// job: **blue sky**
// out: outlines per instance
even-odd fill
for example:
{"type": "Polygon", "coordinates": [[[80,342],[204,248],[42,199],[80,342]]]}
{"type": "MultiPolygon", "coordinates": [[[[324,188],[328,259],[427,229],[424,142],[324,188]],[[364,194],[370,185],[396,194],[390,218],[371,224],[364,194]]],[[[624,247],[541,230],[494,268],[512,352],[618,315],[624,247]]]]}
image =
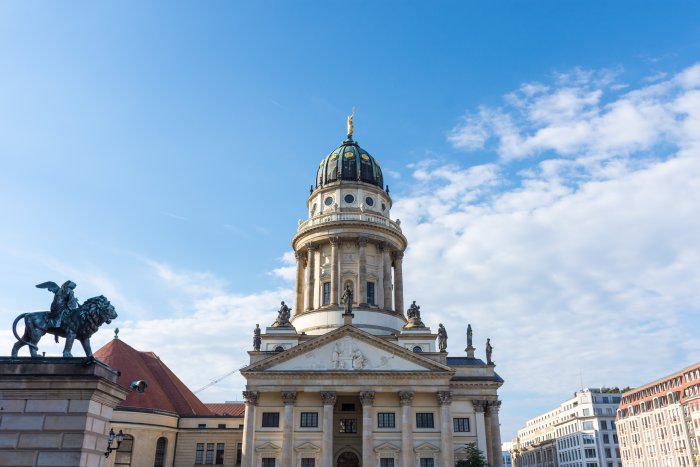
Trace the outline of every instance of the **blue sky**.
{"type": "MultiPolygon", "coordinates": [[[[346,114],[356,106],[356,140],[380,161],[410,244],[405,263],[407,300],[418,300],[430,324],[447,323],[453,355],[460,352],[467,321],[475,327],[475,340],[491,336],[499,372],[504,376],[503,439],[510,439],[523,421],[553,407],[583,385],[638,385],[697,360],[699,340],[686,330],[697,326],[700,301],[699,217],[697,92],[700,55],[700,6],[695,2],[138,2],[21,2],[0,3],[0,268],[0,314],[8,325],[17,313],[47,307],[50,297],[32,286],[47,280],[77,282],[80,299],[103,293],[117,305],[122,338],[139,349],[155,351],[193,388],[244,363],[252,325],[267,314],[271,323],[279,298],[293,301],[288,266],[290,243],[319,160],[343,140],[346,114]],[[206,327],[208,319],[226,323],[206,327]]],[[[200,394],[204,400],[237,399],[244,382],[235,375],[200,394]]],[[[47,341],[42,346],[50,355],[61,349],[47,341]]],[[[2,331],[0,339],[10,351],[10,333],[2,331]]]]}

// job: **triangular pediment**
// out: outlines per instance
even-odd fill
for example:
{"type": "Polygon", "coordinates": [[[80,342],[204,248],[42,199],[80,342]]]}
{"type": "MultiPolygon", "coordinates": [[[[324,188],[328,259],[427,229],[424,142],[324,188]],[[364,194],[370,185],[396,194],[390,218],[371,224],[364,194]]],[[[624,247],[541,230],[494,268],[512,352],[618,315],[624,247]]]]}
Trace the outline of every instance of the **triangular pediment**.
{"type": "Polygon", "coordinates": [[[330,371],[351,372],[454,372],[451,368],[354,327],[347,325],[241,369],[242,374],[259,371],[272,372],[326,372],[330,371]]]}
{"type": "Polygon", "coordinates": [[[419,453],[437,453],[441,450],[438,447],[433,445],[429,443],[425,443],[415,448],[414,447],[414,452],[419,453]]]}

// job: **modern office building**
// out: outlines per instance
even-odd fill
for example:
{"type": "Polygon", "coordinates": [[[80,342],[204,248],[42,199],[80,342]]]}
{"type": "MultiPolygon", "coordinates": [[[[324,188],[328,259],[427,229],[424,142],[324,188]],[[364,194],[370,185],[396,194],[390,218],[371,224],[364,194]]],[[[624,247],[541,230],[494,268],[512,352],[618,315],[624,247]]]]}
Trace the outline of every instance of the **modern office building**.
{"type": "Polygon", "coordinates": [[[700,440],[700,362],[689,367],[645,385],[624,393],[617,415],[617,423],[623,467],[688,467],[700,465],[698,447],[700,440]]]}
{"type": "Polygon", "coordinates": [[[555,409],[526,422],[526,426],[518,432],[518,437],[513,441],[512,458],[514,467],[621,467],[615,423],[616,411],[621,398],[619,389],[602,388],[598,389],[591,388],[576,392],[574,396],[555,409]]]}

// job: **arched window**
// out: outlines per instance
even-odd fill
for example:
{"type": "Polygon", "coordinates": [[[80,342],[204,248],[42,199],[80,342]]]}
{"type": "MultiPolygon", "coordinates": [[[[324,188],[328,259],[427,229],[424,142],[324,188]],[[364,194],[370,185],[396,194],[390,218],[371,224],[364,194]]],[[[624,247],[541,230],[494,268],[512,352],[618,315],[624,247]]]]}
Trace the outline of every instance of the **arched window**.
{"type": "Polygon", "coordinates": [[[167,444],[167,440],[165,437],[161,437],[157,440],[155,454],[154,467],[165,467],[165,459],[167,444]]]}
{"type": "Polygon", "coordinates": [[[122,442],[116,452],[115,461],[114,467],[130,467],[131,465],[134,437],[131,435],[125,434],[122,442]]]}

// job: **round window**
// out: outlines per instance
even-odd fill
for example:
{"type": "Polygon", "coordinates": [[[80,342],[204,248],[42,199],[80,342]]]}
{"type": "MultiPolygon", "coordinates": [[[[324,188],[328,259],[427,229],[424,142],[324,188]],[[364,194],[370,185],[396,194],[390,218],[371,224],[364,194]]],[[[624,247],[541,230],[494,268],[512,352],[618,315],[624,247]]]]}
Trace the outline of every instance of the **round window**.
{"type": "Polygon", "coordinates": [[[420,346],[417,346],[413,347],[413,352],[415,353],[419,353],[423,352],[422,347],[420,346]]]}
{"type": "Polygon", "coordinates": [[[284,348],[282,346],[279,346],[275,347],[274,351],[276,352],[280,352],[284,351],[284,348]]]}
{"type": "Polygon", "coordinates": [[[325,198],[324,203],[326,206],[330,206],[333,202],[333,197],[329,196],[325,198]]]}
{"type": "Polygon", "coordinates": [[[366,197],[366,199],[365,201],[368,206],[373,206],[374,204],[374,200],[370,197],[366,197]]]}
{"type": "Polygon", "coordinates": [[[353,195],[352,194],[348,194],[346,195],[345,195],[344,199],[346,203],[351,204],[353,203],[355,199],[353,195]]]}

